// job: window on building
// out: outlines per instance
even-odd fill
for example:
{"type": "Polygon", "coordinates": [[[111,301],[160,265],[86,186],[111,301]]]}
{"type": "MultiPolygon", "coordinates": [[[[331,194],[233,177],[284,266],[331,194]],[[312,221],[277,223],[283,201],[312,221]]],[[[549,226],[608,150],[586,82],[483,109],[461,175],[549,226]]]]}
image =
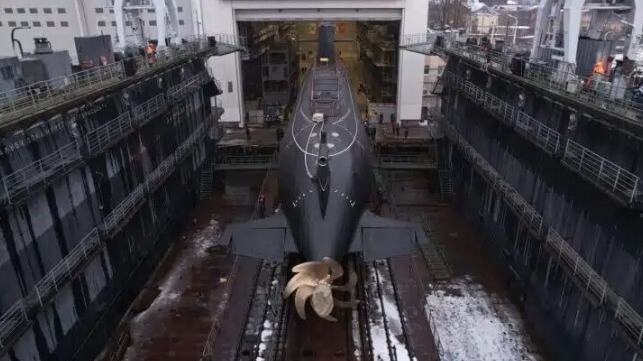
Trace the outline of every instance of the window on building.
{"type": "Polygon", "coordinates": [[[0,72],[2,75],[3,80],[10,80],[14,78],[13,68],[9,65],[5,66],[0,68],[0,72]]]}
{"type": "Polygon", "coordinates": [[[36,8],[29,8],[29,12],[32,14],[36,14],[38,13],[38,9],[36,8]]]}
{"type": "Polygon", "coordinates": [[[3,25],[2,21],[0,21],[0,27],[4,26],[3,25]]]}
{"type": "Polygon", "coordinates": [[[8,14],[12,14],[13,13],[13,9],[11,8],[4,8],[4,12],[8,14]]]}
{"type": "Polygon", "coordinates": [[[64,14],[66,13],[66,9],[64,8],[58,8],[57,10],[58,14],[64,14]]]}
{"type": "Polygon", "coordinates": [[[179,20],[179,25],[184,25],[184,20],[179,20]]]}
{"type": "Polygon", "coordinates": [[[156,26],[157,24],[156,20],[150,20],[149,23],[150,26],[156,26]]]}
{"type": "Polygon", "coordinates": [[[61,27],[68,27],[69,25],[70,24],[66,21],[61,21],[61,27]]]}
{"type": "Polygon", "coordinates": [[[444,66],[440,65],[442,66],[438,66],[437,73],[438,71],[438,75],[442,75],[442,74],[444,70],[444,66]]]}
{"type": "Polygon", "coordinates": [[[177,6],[177,10],[179,13],[183,12],[183,7],[179,6],[178,8],[177,6]]]}
{"type": "Polygon", "coordinates": [[[33,27],[41,27],[41,22],[39,21],[34,21],[33,23],[33,27]]]}
{"type": "Polygon", "coordinates": [[[25,14],[25,8],[17,8],[17,13],[20,14],[25,14]]]}
{"type": "Polygon", "coordinates": [[[228,83],[228,92],[231,93],[233,92],[233,84],[230,80],[228,83]]]}
{"type": "Polygon", "coordinates": [[[55,22],[53,21],[47,21],[46,23],[47,27],[55,27],[55,22]]]}
{"type": "Polygon", "coordinates": [[[140,21],[140,25],[143,26],[145,26],[145,21],[141,19],[140,21]]]}
{"type": "Polygon", "coordinates": [[[11,27],[16,27],[17,25],[15,21],[8,21],[8,26],[11,27]]]}
{"type": "Polygon", "coordinates": [[[20,24],[20,26],[24,27],[28,27],[29,25],[30,24],[26,21],[21,21],[20,24]]]}
{"type": "Polygon", "coordinates": [[[132,22],[130,21],[126,21],[125,24],[125,26],[132,26],[132,22]]]}
{"type": "Polygon", "coordinates": [[[155,13],[155,9],[153,8],[151,8],[146,10],[148,11],[146,12],[151,13],[155,13]]]}
{"type": "Polygon", "coordinates": [[[114,13],[114,9],[109,9],[109,13],[114,13]]]}
{"type": "Polygon", "coordinates": [[[99,7],[100,8],[95,8],[95,12],[98,13],[103,13],[104,11],[104,9],[99,7]]]}
{"type": "Polygon", "coordinates": [[[423,89],[423,95],[426,95],[424,96],[428,95],[428,90],[427,89],[423,89]]]}
{"type": "Polygon", "coordinates": [[[43,11],[45,14],[50,14],[52,13],[52,9],[50,8],[44,8],[43,11]]]}
{"type": "Polygon", "coordinates": [[[111,24],[114,28],[117,24],[116,21],[111,21],[111,24]]]}
{"type": "Polygon", "coordinates": [[[105,27],[106,25],[105,21],[98,21],[97,25],[99,26],[97,27],[105,27]]]}
{"type": "Polygon", "coordinates": [[[425,65],[424,68],[424,74],[429,74],[430,67],[427,65],[425,65]]]}

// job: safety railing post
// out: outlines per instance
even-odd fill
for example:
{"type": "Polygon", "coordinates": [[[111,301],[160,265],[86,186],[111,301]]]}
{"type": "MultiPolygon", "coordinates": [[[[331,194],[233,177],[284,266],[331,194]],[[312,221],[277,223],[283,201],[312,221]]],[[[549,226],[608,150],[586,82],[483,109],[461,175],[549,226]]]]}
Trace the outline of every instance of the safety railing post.
{"type": "MultiPolygon", "coordinates": [[[[621,168],[619,167],[618,167],[616,176],[614,180],[614,183],[612,191],[615,192],[616,192],[617,187],[621,172],[621,168]]],[[[632,197],[630,197],[630,202],[632,199],[632,197]]],[[[637,180],[638,182],[638,179],[637,180]]]]}

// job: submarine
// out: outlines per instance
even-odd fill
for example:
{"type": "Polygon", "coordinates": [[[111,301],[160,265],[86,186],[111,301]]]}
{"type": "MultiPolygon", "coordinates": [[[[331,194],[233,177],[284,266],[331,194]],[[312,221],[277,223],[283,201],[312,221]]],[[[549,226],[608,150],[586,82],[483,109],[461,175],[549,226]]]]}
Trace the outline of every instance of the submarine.
{"type": "Polygon", "coordinates": [[[366,208],[371,195],[373,180],[371,149],[351,87],[347,68],[335,54],[334,45],[335,25],[331,22],[321,22],[318,28],[318,51],[304,77],[293,112],[292,120],[279,145],[278,178],[281,210],[268,218],[232,224],[226,227],[220,241],[232,254],[274,261],[280,261],[290,254],[298,254],[306,261],[292,268],[293,276],[284,289],[284,299],[295,293],[296,313],[305,320],[305,304],[310,298],[312,307],[319,317],[331,321],[336,320],[331,314],[333,307],[352,307],[357,301],[341,301],[333,297],[333,291],[351,291],[358,281],[355,272],[351,270],[346,285],[334,285],[345,274],[340,263],[348,254],[358,254],[363,262],[409,254],[415,251],[418,245],[428,241],[421,225],[377,216],[366,208]]]}

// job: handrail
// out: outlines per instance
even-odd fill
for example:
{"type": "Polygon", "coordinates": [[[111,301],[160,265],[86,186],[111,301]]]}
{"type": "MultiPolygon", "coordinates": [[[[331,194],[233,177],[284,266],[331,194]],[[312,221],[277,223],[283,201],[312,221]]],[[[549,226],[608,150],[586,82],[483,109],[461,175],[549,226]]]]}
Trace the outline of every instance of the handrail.
{"type": "MultiPolygon", "coordinates": [[[[1,178],[0,199],[9,204],[16,204],[31,194],[34,188],[38,188],[43,184],[71,169],[83,159],[77,139],[58,149],[55,152],[33,162],[1,178]]],[[[160,114],[168,107],[163,94],[159,94],[133,109],[134,117],[128,112],[123,113],[100,127],[89,130],[83,138],[89,156],[95,156],[100,154],[134,131],[134,126],[141,126],[160,114]]],[[[205,72],[200,72],[192,77],[188,86],[182,88],[184,93],[193,87],[209,79],[205,72]]]]}
{"type": "Polygon", "coordinates": [[[507,125],[513,127],[517,132],[547,153],[551,155],[555,155],[559,152],[560,142],[560,135],[558,132],[510,104],[496,97],[469,81],[451,72],[446,72],[443,77],[444,84],[459,90],[468,98],[480,105],[507,125]]]}
{"type": "Polygon", "coordinates": [[[29,195],[32,190],[60,175],[62,171],[67,171],[73,168],[72,164],[82,159],[78,146],[77,141],[72,141],[53,152],[9,174],[2,177],[2,191],[1,196],[7,204],[12,204],[29,195]]]}
{"type": "Polygon", "coordinates": [[[629,204],[633,203],[639,195],[639,177],[574,141],[570,139],[566,143],[565,152],[561,161],[573,171],[597,186],[606,191],[615,195],[629,204]]]}
{"type": "Polygon", "coordinates": [[[380,163],[406,163],[421,164],[436,165],[436,162],[432,159],[428,158],[427,156],[417,155],[406,155],[386,154],[382,154],[376,157],[376,161],[380,163]]]}
{"type": "Polygon", "coordinates": [[[553,227],[544,224],[542,216],[520,196],[518,192],[501,177],[499,173],[466,141],[451,124],[441,121],[444,132],[459,148],[472,165],[479,169],[481,175],[488,180],[493,188],[506,199],[506,203],[528,228],[536,240],[543,240],[552,258],[576,280],[592,295],[599,304],[606,304],[614,313],[614,318],[637,348],[637,352],[641,353],[643,346],[643,319],[626,301],[610,288],[606,281],[581,257],[571,245],[563,239],[553,227]],[[543,227],[548,227],[545,234],[543,227]]]}
{"type": "Polygon", "coordinates": [[[149,99],[143,103],[135,107],[132,112],[132,117],[136,122],[139,127],[145,124],[157,116],[161,114],[166,110],[168,106],[165,98],[165,94],[162,93],[158,95],[149,99]]]}
{"type": "Polygon", "coordinates": [[[98,155],[111,146],[119,141],[124,137],[130,134],[134,131],[134,126],[129,111],[118,116],[110,121],[99,127],[88,131],[85,137],[86,144],[88,153],[92,156],[98,155]]]}
{"type": "Polygon", "coordinates": [[[183,60],[208,49],[221,50],[225,47],[229,48],[229,52],[238,51],[246,51],[245,37],[226,34],[192,36],[188,42],[159,49],[152,57],[145,55],[125,59],[117,62],[37,83],[0,93],[0,124],[36,111],[40,108],[55,106],[84,94],[104,89],[128,78],[124,70],[132,65],[136,70],[135,77],[158,69],[159,67],[183,60]],[[217,41],[215,46],[211,47],[209,38],[213,38],[217,41]]]}
{"type": "Polygon", "coordinates": [[[115,83],[125,78],[123,62],[117,62],[48,80],[38,82],[22,87],[0,93],[0,123],[11,118],[16,117],[33,112],[36,107],[51,106],[66,100],[73,99],[77,94],[100,89],[115,83]]]}
{"type": "MultiPolygon", "coordinates": [[[[94,228],[56,265],[35,285],[35,296],[42,307],[47,299],[59,291],[61,286],[67,283],[75,274],[77,268],[92,257],[95,251],[100,248],[101,244],[97,229],[94,228]]],[[[33,292],[29,297],[34,297],[33,292]]]]}
{"type": "Polygon", "coordinates": [[[8,310],[0,316],[0,355],[10,346],[9,342],[15,332],[26,327],[30,320],[28,310],[35,307],[44,307],[48,300],[55,296],[62,286],[77,275],[82,266],[94,257],[107,239],[111,238],[116,230],[122,228],[131,217],[143,199],[145,194],[154,191],[160,183],[170,175],[160,173],[174,171],[176,162],[185,158],[189,153],[189,147],[193,147],[197,140],[205,135],[213,120],[209,118],[198,126],[191,136],[186,139],[183,144],[153,171],[148,176],[145,182],[138,186],[105,217],[103,223],[98,227],[93,229],[35,285],[33,290],[25,297],[20,299],[8,310]]]}
{"type": "Polygon", "coordinates": [[[1,350],[9,346],[9,341],[14,333],[29,322],[27,316],[26,307],[22,299],[17,302],[0,316],[0,350],[1,350]]]}
{"type": "Polygon", "coordinates": [[[457,42],[453,42],[450,46],[442,48],[446,51],[467,58],[485,66],[489,66],[494,69],[509,75],[515,75],[511,72],[512,66],[512,61],[520,61],[526,70],[521,77],[529,82],[542,88],[577,100],[588,105],[600,108],[616,115],[625,117],[638,122],[642,122],[641,115],[643,106],[627,98],[629,93],[627,88],[597,79],[596,75],[585,77],[544,65],[538,64],[524,60],[516,59],[511,55],[492,50],[487,50],[481,47],[457,42]]]}
{"type": "MultiPolygon", "coordinates": [[[[575,172],[617,200],[626,204],[632,204],[640,194],[639,185],[639,177],[614,163],[572,140],[568,139],[563,153],[561,162],[571,170],[575,172]]],[[[554,155],[560,153],[560,134],[529,115],[501,100],[491,95],[487,92],[451,72],[447,72],[444,77],[446,85],[456,88],[473,101],[479,104],[506,124],[513,127],[517,132],[549,154],[554,155]]]]}

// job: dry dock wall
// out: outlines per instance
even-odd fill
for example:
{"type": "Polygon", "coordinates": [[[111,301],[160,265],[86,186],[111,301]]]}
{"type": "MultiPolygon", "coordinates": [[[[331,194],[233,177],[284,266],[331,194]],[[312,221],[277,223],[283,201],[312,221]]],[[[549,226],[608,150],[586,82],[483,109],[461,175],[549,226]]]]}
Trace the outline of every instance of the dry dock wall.
{"type": "MultiPolygon", "coordinates": [[[[443,96],[445,121],[454,126],[459,134],[543,217],[544,222],[556,230],[608,284],[620,296],[639,313],[643,313],[642,283],[640,258],[643,226],[640,216],[640,205],[636,197],[630,202],[615,199],[613,195],[581,176],[565,163],[565,149],[568,138],[637,176],[643,176],[643,165],[640,158],[640,139],[631,132],[624,132],[600,119],[568,106],[559,99],[548,97],[458,59],[451,56],[446,72],[469,82],[483,92],[487,92],[534,118],[560,134],[558,150],[550,153],[535,145],[535,141],[501,120],[502,116],[453,84],[447,82],[443,96]]],[[[543,246],[543,241],[528,232],[525,225],[507,205],[500,193],[472,166],[472,162],[451,141],[447,141],[455,188],[457,205],[479,226],[490,254],[507,273],[507,277],[519,291],[521,303],[529,321],[559,360],[632,360],[634,352],[606,307],[590,297],[584,297],[586,286],[556,266],[555,256],[543,246]]],[[[597,164],[596,173],[602,172],[597,164]]]]}
{"type": "Polygon", "coordinates": [[[4,346],[0,360],[91,360],[100,351],[126,309],[164,253],[184,214],[195,204],[199,173],[206,158],[206,148],[214,141],[209,133],[222,111],[210,107],[209,99],[218,90],[200,61],[185,63],[121,90],[107,94],[76,109],[65,109],[50,119],[44,119],[29,128],[1,135],[0,172],[3,178],[2,207],[0,214],[0,313],[4,318],[4,330],[0,327],[0,346],[4,346]],[[13,321],[9,316],[19,302],[23,304],[13,321]]]}

